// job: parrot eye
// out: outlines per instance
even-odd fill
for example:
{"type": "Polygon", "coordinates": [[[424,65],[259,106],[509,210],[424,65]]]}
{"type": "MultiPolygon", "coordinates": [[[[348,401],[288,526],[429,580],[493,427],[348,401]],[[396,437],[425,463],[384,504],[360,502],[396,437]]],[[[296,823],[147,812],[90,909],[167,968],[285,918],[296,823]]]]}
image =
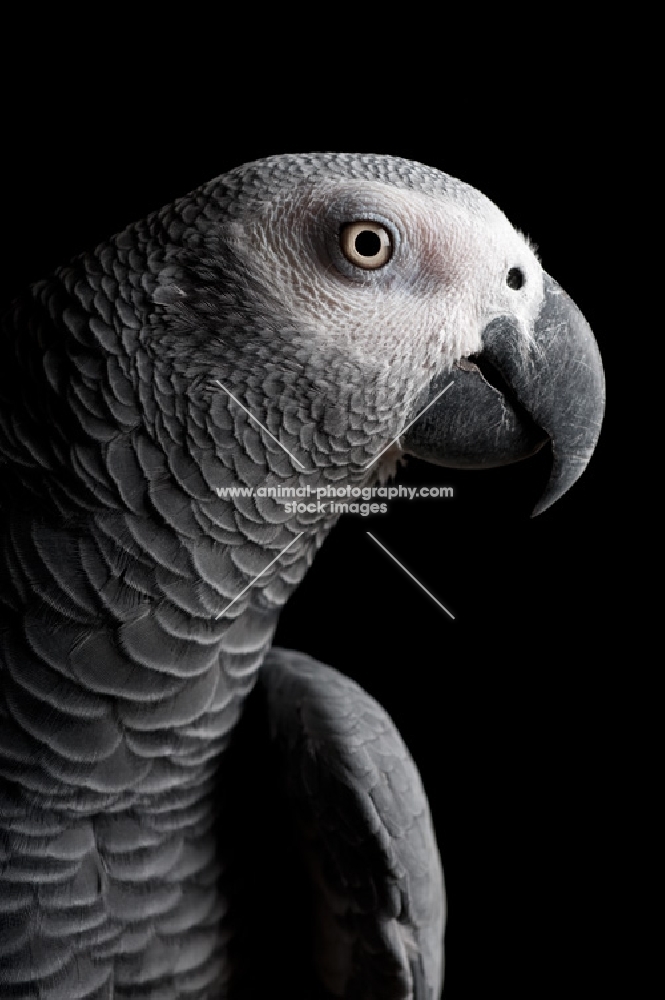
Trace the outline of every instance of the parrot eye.
{"type": "Polygon", "coordinates": [[[511,289],[518,290],[523,287],[526,281],[526,278],[523,271],[517,267],[512,267],[508,272],[506,279],[506,283],[511,289]]]}
{"type": "Polygon", "coordinates": [[[377,269],[385,265],[391,258],[393,249],[391,235],[383,225],[372,221],[361,221],[348,224],[342,228],[340,236],[340,243],[342,251],[347,259],[353,264],[364,269],[377,269]]]}

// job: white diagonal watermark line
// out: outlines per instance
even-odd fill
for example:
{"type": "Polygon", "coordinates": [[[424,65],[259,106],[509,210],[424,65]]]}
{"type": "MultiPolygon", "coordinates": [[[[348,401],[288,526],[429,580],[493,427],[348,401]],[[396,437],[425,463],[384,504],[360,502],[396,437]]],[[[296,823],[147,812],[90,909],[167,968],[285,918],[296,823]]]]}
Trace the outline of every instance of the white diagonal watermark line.
{"type": "Polygon", "coordinates": [[[439,602],[437,598],[433,596],[413,574],[403,566],[390,551],[369,532],[367,533],[375,542],[423,591],[443,610],[455,621],[455,616],[439,602]]]}
{"type": "Polygon", "coordinates": [[[267,572],[270,568],[301,536],[303,533],[302,531],[297,534],[278,555],[258,574],[250,582],[216,617],[216,619],[221,618],[238,599],[262,576],[267,572]]]}
{"type": "Polygon", "coordinates": [[[394,438],[375,456],[366,465],[362,467],[362,471],[366,471],[372,464],[377,461],[379,457],[387,451],[424,413],[430,407],[452,386],[455,380],[452,380],[417,414],[417,416],[406,425],[395,438],[394,438]]]}
{"type": "Polygon", "coordinates": [[[236,402],[248,415],[251,419],[255,421],[269,437],[279,445],[292,459],[296,464],[305,470],[305,466],[278,440],[244,405],[239,399],[234,395],[217,379],[213,380],[226,392],[228,396],[236,402]]]}

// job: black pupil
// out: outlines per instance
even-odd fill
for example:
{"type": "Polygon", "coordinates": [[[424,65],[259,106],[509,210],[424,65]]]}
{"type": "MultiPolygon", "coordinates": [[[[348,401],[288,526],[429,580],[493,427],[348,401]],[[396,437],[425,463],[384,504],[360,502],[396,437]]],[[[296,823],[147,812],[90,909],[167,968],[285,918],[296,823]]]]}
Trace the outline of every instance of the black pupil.
{"type": "Polygon", "coordinates": [[[525,276],[522,270],[517,267],[513,267],[509,271],[506,278],[506,281],[509,287],[516,290],[522,288],[525,283],[525,276]]]}
{"type": "Polygon", "coordinates": [[[378,234],[370,230],[363,230],[356,236],[355,243],[355,248],[359,255],[366,257],[372,257],[377,255],[381,249],[381,240],[378,234]]]}

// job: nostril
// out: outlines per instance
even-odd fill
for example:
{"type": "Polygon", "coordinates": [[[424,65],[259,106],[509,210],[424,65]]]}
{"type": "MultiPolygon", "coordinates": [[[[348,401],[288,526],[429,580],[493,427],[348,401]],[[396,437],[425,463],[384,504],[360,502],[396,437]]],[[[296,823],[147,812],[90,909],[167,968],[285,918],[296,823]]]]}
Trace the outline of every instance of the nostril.
{"type": "Polygon", "coordinates": [[[506,279],[506,283],[511,289],[518,290],[522,288],[526,281],[526,276],[520,267],[512,267],[508,272],[506,279]]]}

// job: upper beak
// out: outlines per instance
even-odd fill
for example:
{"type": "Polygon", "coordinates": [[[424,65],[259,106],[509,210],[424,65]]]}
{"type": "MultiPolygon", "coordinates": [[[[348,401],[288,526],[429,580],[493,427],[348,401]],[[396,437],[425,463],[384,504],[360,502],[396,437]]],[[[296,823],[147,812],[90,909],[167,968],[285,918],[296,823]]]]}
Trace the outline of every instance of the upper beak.
{"type": "Polygon", "coordinates": [[[553,457],[551,474],[545,490],[533,512],[538,515],[556,501],[583,473],[598,440],[604,411],[605,395],[604,375],[598,348],[589,326],[575,304],[553,279],[544,275],[544,301],[533,328],[533,342],[527,345],[514,319],[507,316],[493,320],[483,331],[481,353],[457,363],[453,371],[432,381],[427,399],[420,401],[420,410],[452,380],[450,388],[409,428],[402,440],[403,451],[439,465],[474,468],[502,465],[528,457],[550,439],[553,457]]]}

